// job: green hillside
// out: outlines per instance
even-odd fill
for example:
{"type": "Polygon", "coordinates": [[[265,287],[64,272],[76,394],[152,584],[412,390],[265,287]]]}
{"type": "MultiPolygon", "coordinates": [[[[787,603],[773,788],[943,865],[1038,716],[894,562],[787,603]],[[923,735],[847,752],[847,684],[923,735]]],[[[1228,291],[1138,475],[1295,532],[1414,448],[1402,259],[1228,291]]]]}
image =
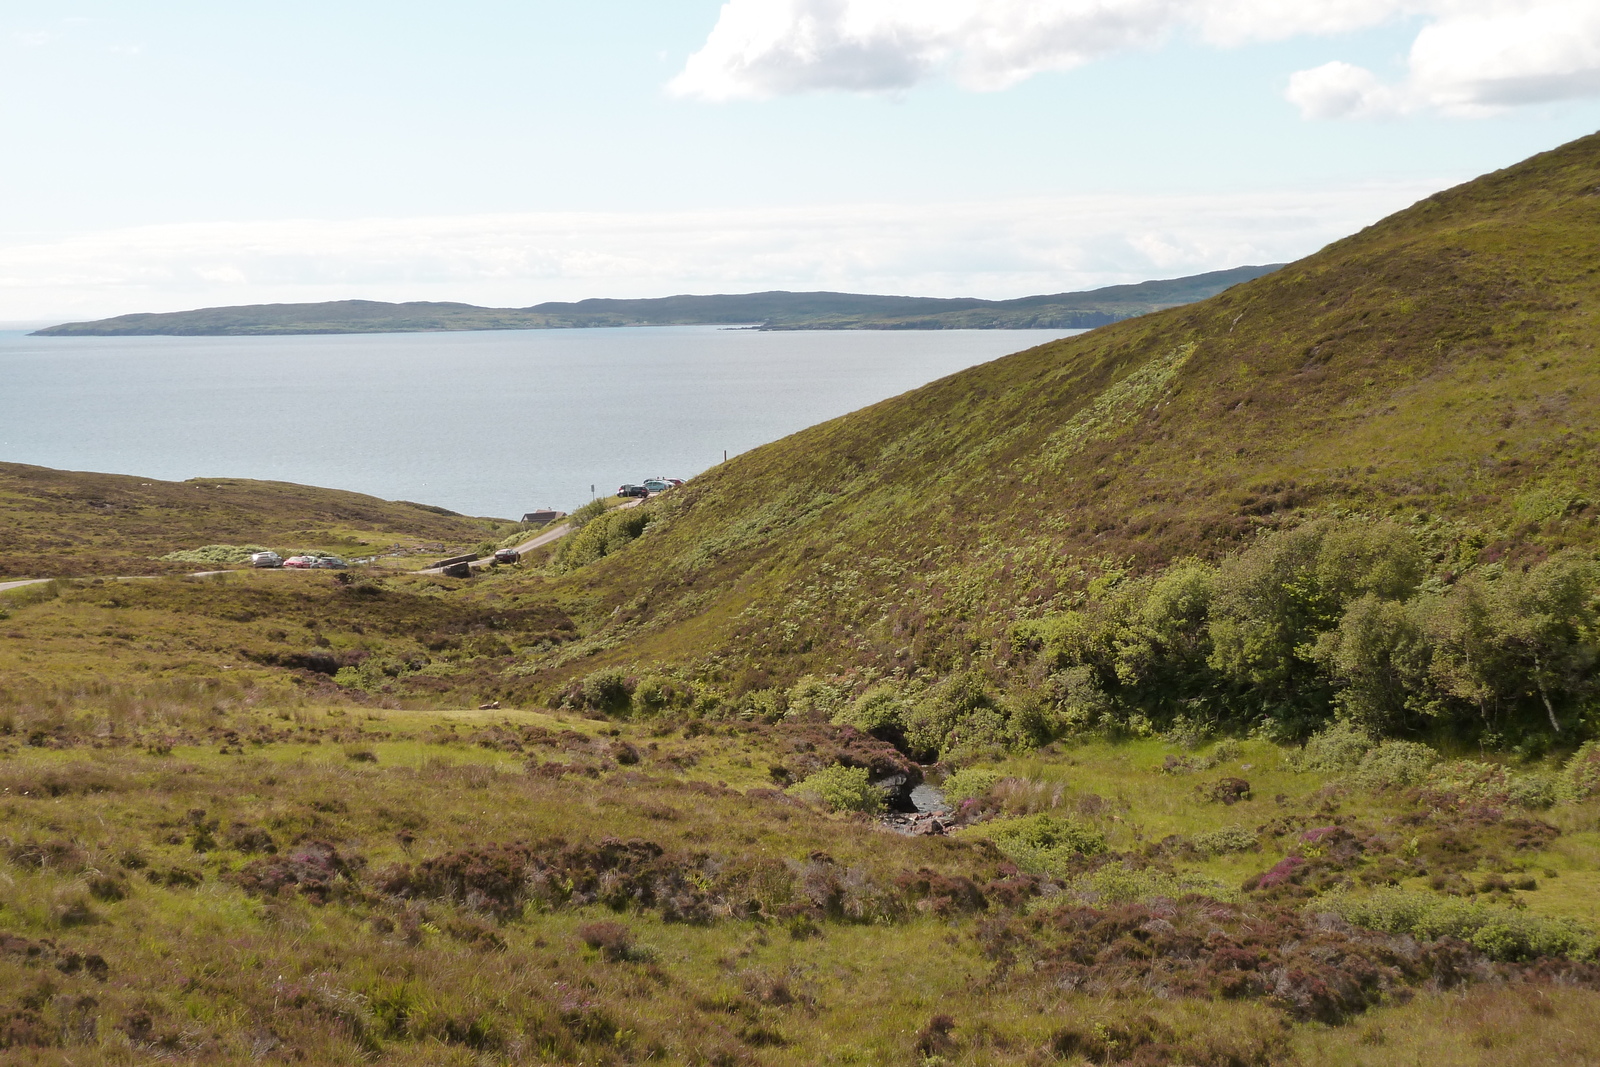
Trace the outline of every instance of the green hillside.
{"type": "Polygon", "coordinates": [[[1264,532],[1334,515],[1390,516],[1421,540],[1433,580],[1449,583],[1460,569],[1532,563],[1572,545],[1592,554],[1600,487],[1595,458],[1600,382],[1600,136],[1592,136],[1434,196],[1286,268],[1197,304],[1150,315],[997,360],[737,457],[657,504],[647,535],[564,579],[590,606],[589,659],[555,656],[531,669],[552,679],[604,665],[674,664],[733,693],[785,686],[799,676],[860,672],[937,677],[970,663],[998,669],[1013,661],[1014,623],[1077,605],[1103,575],[1148,573],[1179,557],[1223,558],[1264,532]]]}
{"type": "Polygon", "coordinates": [[[969,298],[939,298],[786,291],[728,295],[689,295],[643,299],[591,299],[575,302],[546,302],[527,308],[487,308],[452,302],[389,303],[365,300],[236,306],[167,313],[137,313],[100,320],[62,324],[37,331],[41,336],[306,334],[572,328],[686,324],[759,324],[768,329],[1092,328],[1155,310],[1203,299],[1234,285],[1277,269],[1277,265],[1240,267],[1181,278],[998,301],[969,298]]]}
{"type": "MultiPolygon", "coordinates": [[[[1600,937],[1600,562],[1595,555],[1600,136],[1433,197],[1296,265],[1207,301],[1004,358],[744,455],[637,509],[587,505],[559,545],[467,579],[378,568],[38,583],[0,595],[0,1061],[45,1065],[305,1063],[1013,1067],[1118,1063],[1146,1067],[1469,1067],[1600,1062],[1600,937]]],[[[494,521],[281,483],[157,481],[0,467],[0,558],[115,570],[177,540],[494,536],[494,521]]]]}
{"type": "Polygon", "coordinates": [[[515,527],[507,520],[469,518],[431,506],[382,500],[358,493],[284,483],[227,478],[197,478],[178,483],[123,475],[64,471],[15,463],[0,463],[0,579],[181,573],[197,570],[204,561],[163,560],[159,557],[214,545],[259,545],[289,552],[319,550],[354,556],[433,544],[442,550],[499,539],[515,527]]]}

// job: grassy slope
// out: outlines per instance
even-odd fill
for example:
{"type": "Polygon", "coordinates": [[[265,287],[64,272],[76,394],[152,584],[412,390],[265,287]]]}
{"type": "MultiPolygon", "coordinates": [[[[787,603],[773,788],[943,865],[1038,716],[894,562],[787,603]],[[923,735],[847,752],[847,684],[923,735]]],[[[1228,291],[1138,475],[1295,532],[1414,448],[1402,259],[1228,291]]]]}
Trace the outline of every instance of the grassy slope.
{"type": "Polygon", "coordinates": [[[1484,526],[1495,540],[1485,551],[1537,556],[1560,544],[1593,544],[1600,485],[1594,456],[1599,402],[1600,136],[1592,136],[1428,199],[1281,271],[1197,304],[1144,317],[997,360],[748,453],[695,479],[676,500],[656,505],[664,520],[635,546],[578,572],[577,586],[598,603],[596,645],[620,645],[609,657],[683,659],[716,650],[779,678],[847,662],[943,668],[999,639],[1008,619],[1044,610],[1102,567],[1222,552],[1256,530],[1340,507],[1484,526]]]}
{"type": "MultiPolygon", "coordinates": [[[[942,1063],[965,1065],[1058,1062],[1047,1047],[1054,1035],[1100,1029],[1150,1035],[1122,1050],[1141,1053],[1136,1063],[1411,1064],[1592,1062],[1600,1037],[1582,1022],[1600,1002],[1590,975],[1566,982],[1490,982],[1408,998],[1405,984],[1344,1026],[1290,1025],[1294,1001],[1258,991],[1237,998],[1151,994],[1134,940],[1074,943],[1092,968],[1063,983],[1054,960],[1030,958],[1025,902],[1006,903],[1001,858],[967,830],[955,838],[901,839],[862,820],[821,814],[764,791],[770,764],[806,757],[782,730],[744,724],[610,724],[525,712],[401,712],[272,700],[254,709],[217,685],[190,701],[134,703],[52,723],[45,718],[4,719],[15,734],[0,737],[0,1059],[41,1064],[180,1062],[874,1064],[919,1062],[918,1033],[937,1014],[951,1017],[942,1063]],[[663,849],[712,906],[697,922],[671,921],[659,902],[550,900],[535,885],[517,885],[515,907],[396,887],[395,865],[416,865],[460,850],[531,844],[553,862],[561,845],[647,840],[663,849]],[[898,888],[909,871],[990,884],[987,904],[975,911],[898,888]],[[588,922],[624,923],[638,947],[630,960],[607,960],[583,941],[588,922]],[[318,887],[317,852],[329,842],[343,861],[318,887]],[[289,885],[261,888],[241,874],[287,876],[289,885]],[[106,972],[71,966],[76,958],[99,956],[106,972]],[[842,876],[842,904],[829,904],[830,878],[842,876]],[[638,762],[614,762],[631,745],[638,762]]],[[[1261,894],[1238,894],[1242,879],[1297,853],[1299,828],[1335,823],[1372,837],[1349,875],[1373,871],[1385,862],[1371,841],[1408,838],[1434,868],[1479,883],[1496,872],[1535,873],[1538,886],[1513,895],[1530,911],[1592,918],[1596,804],[1566,805],[1541,816],[1565,831],[1531,846],[1506,850],[1507,835],[1468,812],[1441,809],[1418,821],[1411,798],[1280,765],[1280,753],[1261,741],[1224,753],[1187,751],[1155,741],[1054,752],[1009,767],[1004,810],[1072,812],[1118,854],[1174,857],[1155,865],[1189,879],[1215,879],[1267,928],[1283,918],[1261,894]],[[1183,842],[1211,830],[1263,827],[1258,844],[1245,853],[1203,858],[1184,851],[1183,842]],[[1256,795],[1233,806],[1196,802],[1196,789],[1220,774],[1249,774],[1256,795]],[[1209,770],[1162,773],[1164,758],[1210,758],[1209,770]]],[[[492,892],[497,884],[492,852],[467,873],[492,892]]]]}
{"type": "Polygon", "coordinates": [[[179,573],[196,569],[194,564],[156,562],[153,557],[210,544],[261,544],[294,551],[321,550],[354,555],[422,542],[454,548],[496,538],[496,521],[468,518],[409,503],[384,501],[357,493],[283,483],[234,479],[198,479],[170,482],[119,475],[63,471],[0,462],[0,578],[179,573]]]}

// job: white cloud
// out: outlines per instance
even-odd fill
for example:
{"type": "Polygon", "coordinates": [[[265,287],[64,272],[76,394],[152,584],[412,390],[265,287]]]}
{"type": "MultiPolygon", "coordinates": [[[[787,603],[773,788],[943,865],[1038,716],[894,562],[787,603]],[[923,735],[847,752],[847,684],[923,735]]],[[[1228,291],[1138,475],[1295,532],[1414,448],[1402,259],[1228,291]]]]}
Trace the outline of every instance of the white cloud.
{"type": "Polygon", "coordinates": [[[1600,95],[1600,6],[1590,2],[1524,3],[1464,2],[1450,4],[1420,30],[1409,53],[1407,77],[1394,85],[1384,84],[1373,72],[1337,61],[1292,76],[1285,96],[1308,118],[1359,118],[1431,111],[1466,117],[1492,114],[1520,105],[1600,95]]]}
{"type": "Polygon", "coordinates": [[[1205,0],[728,0],[705,43],[667,87],[676,95],[714,101],[766,97],[818,90],[900,92],[933,78],[948,77],[973,90],[999,90],[1041,72],[1068,69],[1129,49],[1153,46],[1182,31],[1219,46],[1343,33],[1409,18],[1422,20],[1410,54],[1408,76],[1388,86],[1373,73],[1337,60],[1293,75],[1287,95],[1308,118],[1369,117],[1430,110],[1469,116],[1521,104],[1600,95],[1600,5],[1591,0],[1205,0]]]}
{"type": "Polygon", "coordinates": [[[1424,27],[1411,49],[1410,88],[1429,105],[1449,111],[1467,112],[1600,94],[1600,3],[1586,0],[1560,3],[1479,4],[1452,14],[1424,27]]]}
{"type": "Polygon", "coordinates": [[[1369,70],[1339,61],[1333,61],[1316,68],[1296,72],[1290,77],[1285,96],[1299,108],[1303,116],[1309,119],[1351,118],[1394,115],[1408,109],[1403,96],[1391,87],[1385,85],[1369,70]]]}
{"type": "Polygon", "coordinates": [[[984,203],[876,204],[645,214],[529,214],[408,219],[318,220],[153,226],[82,234],[55,241],[0,244],[0,321],[86,318],[119,313],[249,303],[353,298],[457,300],[499,306],[524,306],[551,299],[750,291],[779,288],[1001,298],[1078,289],[1299,257],[1434,190],[1436,183],[1307,192],[1196,196],[1081,196],[984,203]]]}

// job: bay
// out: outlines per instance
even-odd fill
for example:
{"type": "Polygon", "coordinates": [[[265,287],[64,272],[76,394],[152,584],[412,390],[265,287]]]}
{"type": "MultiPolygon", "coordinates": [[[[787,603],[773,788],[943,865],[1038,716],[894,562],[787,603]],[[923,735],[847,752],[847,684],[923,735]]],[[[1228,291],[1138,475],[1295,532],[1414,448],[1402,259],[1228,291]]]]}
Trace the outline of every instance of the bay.
{"type": "Polygon", "coordinates": [[[0,460],[158,478],[233,477],[283,480],[439,505],[468,514],[514,517],[538,507],[574,508],[599,493],[652,476],[687,478],[738,453],[1001,355],[1084,331],[1040,330],[765,332],[721,327],[681,327],[262,337],[33,337],[0,331],[0,460]]]}

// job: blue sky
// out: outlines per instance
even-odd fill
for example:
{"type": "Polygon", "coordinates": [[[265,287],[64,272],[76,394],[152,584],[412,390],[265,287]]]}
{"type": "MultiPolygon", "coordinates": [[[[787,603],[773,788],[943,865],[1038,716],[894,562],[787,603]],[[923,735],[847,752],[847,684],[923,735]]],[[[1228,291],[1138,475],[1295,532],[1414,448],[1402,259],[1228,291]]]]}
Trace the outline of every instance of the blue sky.
{"type": "Polygon", "coordinates": [[[1203,0],[732,0],[591,0],[587,4],[517,3],[33,3],[9,0],[0,22],[0,320],[40,320],[265,300],[446,299],[521,306],[542,300],[794,287],[1010,297],[1297,257],[1422,195],[1600,128],[1600,14],[1595,5],[1494,0],[1203,0]]]}

